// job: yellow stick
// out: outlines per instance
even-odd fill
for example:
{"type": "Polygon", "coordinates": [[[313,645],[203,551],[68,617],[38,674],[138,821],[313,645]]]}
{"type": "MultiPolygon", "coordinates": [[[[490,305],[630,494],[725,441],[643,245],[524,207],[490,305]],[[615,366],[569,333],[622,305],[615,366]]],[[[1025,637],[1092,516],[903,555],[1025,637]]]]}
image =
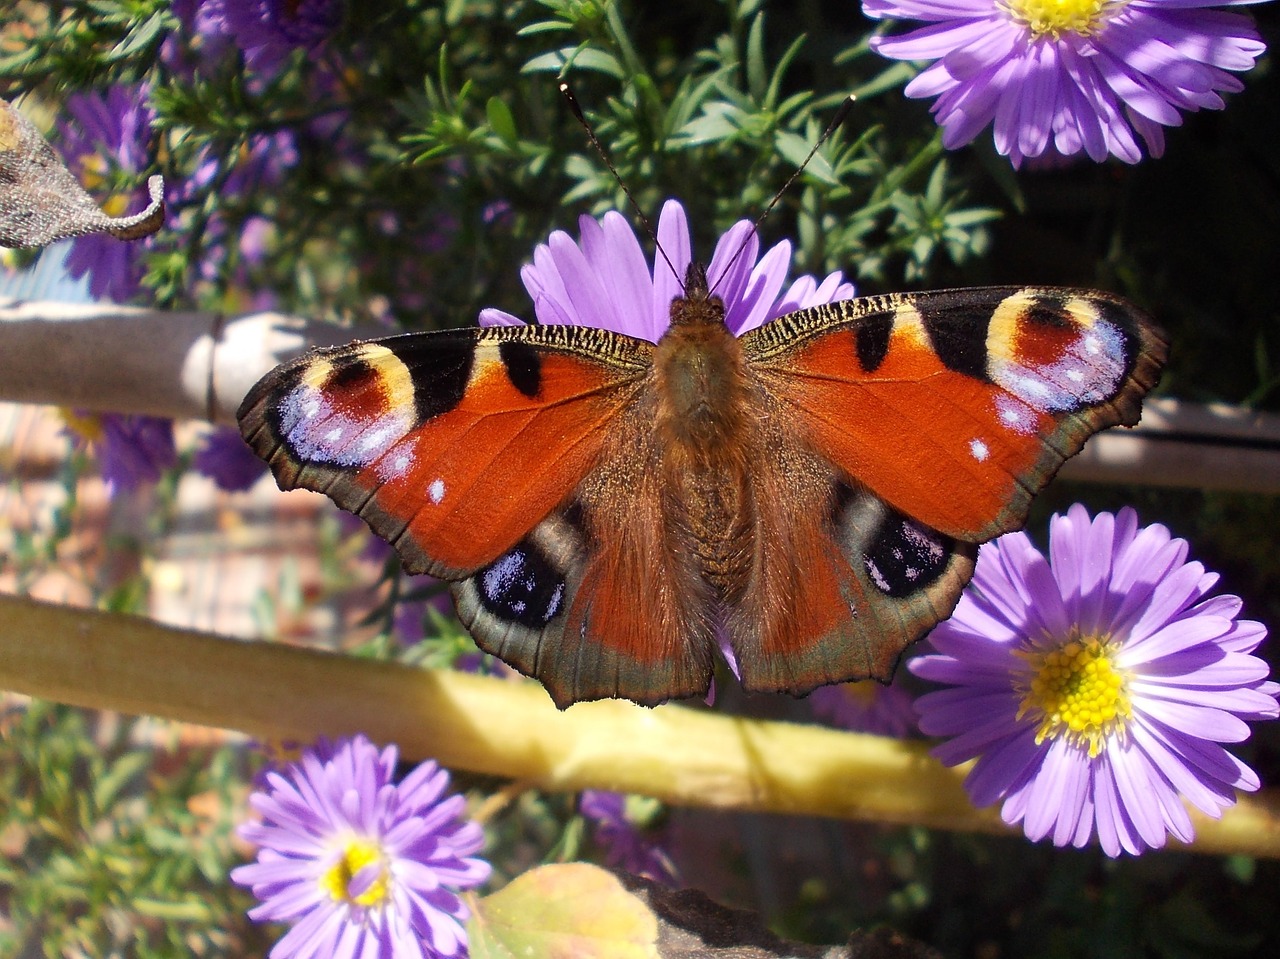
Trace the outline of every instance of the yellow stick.
{"type": "MultiPolygon", "coordinates": [[[[677,705],[648,709],[617,701],[580,704],[560,713],[537,684],[418,669],[272,643],[242,642],[166,627],[145,619],[56,606],[0,596],[0,688],[92,708],[109,709],[238,730],[262,739],[302,740],[362,732],[378,743],[397,743],[406,758],[435,758],[448,767],[509,777],[549,790],[607,789],[648,794],[677,805],[822,816],[960,830],[1007,831],[993,809],[974,810],[961,787],[964,769],[945,769],[918,744],[809,726],[736,718],[677,705]]],[[[1194,850],[1280,856],[1280,795],[1271,792],[1245,797],[1220,822],[1199,817],[1194,850]]]]}

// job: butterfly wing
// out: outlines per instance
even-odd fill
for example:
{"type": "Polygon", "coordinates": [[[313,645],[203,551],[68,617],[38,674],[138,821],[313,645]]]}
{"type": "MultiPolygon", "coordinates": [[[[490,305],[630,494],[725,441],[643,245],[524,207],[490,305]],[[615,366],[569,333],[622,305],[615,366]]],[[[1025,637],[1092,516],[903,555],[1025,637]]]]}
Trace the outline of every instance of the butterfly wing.
{"type": "Polygon", "coordinates": [[[647,705],[706,692],[712,674],[714,642],[713,597],[696,564],[696,552],[669,519],[673,512],[653,424],[653,393],[645,392],[613,425],[597,470],[587,476],[562,510],[557,510],[517,545],[471,577],[453,585],[459,615],[482,648],[541,681],[561,709],[577,701],[619,696],[647,705]]]}
{"type": "Polygon", "coordinates": [[[904,514],[948,536],[973,542],[983,542],[1023,524],[1031,499],[1091,434],[1112,425],[1137,423],[1142,396],[1154,385],[1168,348],[1162,334],[1146,315],[1120,298],[1093,291],[997,287],[861,298],[795,312],[744,336],[744,348],[766,391],[784,406],[813,446],[835,465],[904,514]]]}
{"type": "Polygon", "coordinates": [[[243,436],[270,465],[281,487],[315,489],[366,520],[373,530],[396,547],[408,570],[454,580],[469,576],[510,550],[571,494],[596,463],[612,424],[640,390],[651,363],[652,344],[596,329],[550,325],[419,333],[313,351],[271,372],[251,391],[238,412],[243,436]]]}
{"type": "Polygon", "coordinates": [[[269,463],[282,487],[316,489],[363,518],[398,550],[408,570],[451,579],[460,617],[481,647],[542,682],[559,705],[617,695],[649,703],[705,691],[712,671],[711,601],[686,548],[672,543],[656,442],[652,431],[651,344],[597,329],[550,325],[414,334],[312,352],[268,375],[248,396],[239,412],[243,435],[269,463]]]}
{"type": "Polygon", "coordinates": [[[904,647],[949,613],[972,574],[977,546],[941,535],[893,509],[868,489],[840,474],[823,456],[803,445],[793,429],[782,429],[784,408],[778,407],[762,418],[771,453],[756,459],[752,479],[758,505],[753,523],[754,555],[744,588],[726,610],[727,625],[743,685],[749,689],[803,694],[823,684],[870,677],[888,682],[904,647]]]}
{"type": "Polygon", "coordinates": [[[762,393],[763,421],[780,453],[759,465],[754,481],[773,507],[757,511],[757,561],[742,599],[728,615],[745,686],[802,692],[826,682],[869,676],[887,681],[902,650],[950,612],[971,575],[977,544],[1022,525],[1032,498],[1091,434],[1110,425],[1137,422],[1141,398],[1154,384],[1167,349],[1163,336],[1145,315],[1121,299],[1091,291],[1009,288],[983,288],[857,299],[800,311],[746,334],[742,343],[762,393]],[[787,456],[807,464],[800,471],[784,463],[787,456]]]}

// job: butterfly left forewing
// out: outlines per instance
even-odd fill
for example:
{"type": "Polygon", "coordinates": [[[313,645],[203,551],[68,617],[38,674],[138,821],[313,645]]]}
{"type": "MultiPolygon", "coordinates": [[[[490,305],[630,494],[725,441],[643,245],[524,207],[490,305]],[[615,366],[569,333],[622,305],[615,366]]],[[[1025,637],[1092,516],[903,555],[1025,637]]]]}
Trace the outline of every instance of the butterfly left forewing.
{"type": "Polygon", "coordinates": [[[255,386],[238,412],[243,436],[271,466],[282,489],[301,487],[323,492],[343,508],[362,516],[374,531],[395,545],[408,570],[454,579],[470,575],[514,545],[566,499],[597,462],[612,425],[640,389],[650,364],[651,345],[602,330],[565,326],[527,326],[409,334],[314,351],[276,369],[255,386]]]}

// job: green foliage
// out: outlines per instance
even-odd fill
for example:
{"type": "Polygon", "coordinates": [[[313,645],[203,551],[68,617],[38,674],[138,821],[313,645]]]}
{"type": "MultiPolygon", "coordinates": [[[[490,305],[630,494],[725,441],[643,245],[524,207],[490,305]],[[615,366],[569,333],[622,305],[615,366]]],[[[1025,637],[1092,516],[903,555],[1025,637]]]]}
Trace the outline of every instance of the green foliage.
{"type": "MultiPolygon", "coordinates": [[[[170,242],[151,252],[148,285],[160,303],[221,302],[234,285],[273,289],[288,308],[317,315],[370,319],[385,316],[414,327],[468,324],[483,304],[529,313],[513,267],[553,228],[573,228],[572,214],[629,208],[622,191],[560,98],[557,81],[570,81],[625,184],[651,220],[668,195],[684,201],[702,249],[732,221],[758,216],[813,144],[843,97],[838,86],[817,91],[805,81],[816,70],[814,46],[789,13],[760,4],[692,5],[647,14],[615,2],[407,3],[351,11],[339,33],[317,59],[299,55],[271,79],[248,77],[234,56],[191,68],[159,51],[164,36],[180,37],[177,20],[161,3],[53,4],[45,21],[33,14],[34,41],[4,50],[0,78],[12,95],[30,91],[53,106],[69,92],[146,81],[154,121],[153,166],[182,188],[170,242]],[[256,143],[280,134],[270,149],[297,149],[285,189],[236,185],[256,143]],[[251,217],[269,222],[269,264],[247,263],[234,237],[251,217]]],[[[936,176],[942,157],[931,131],[895,138],[879,121],[890,107],[883,94],[903,79],[903,70],[868,55],[861,23],[853,14],[830,25],[824,45],[840,42],[841,84],[856,78],[869,97],[814,159],[765,224],[765,234],[797,235],[796,268],[824,273],[838,268],[868,279],[921,278],[938,255],[955,265],[986,249],[993,210],[967,202],[967,175],[936,176]]]]}
{"type": "MultiPolygon", "coordinates": [[[[63,707],[34,703],[24,708],[10,708],[4,717],[5,733],[0,740],[0,830],[5,854],[0,866],[0,890],[10,922],[0,932],[0,954],[32,956],[218,956],[261,947],[264,940],[242,915],[249,901],[226,881],[226,871],[241,858],[232,845],[232,818],[245,796],[243,758],[239,750],[185,751],[168,746],[150,747],[130,740],[145,728],[63,707]]],[[[164,736],[164,729],[150,726],[152,736],[164,736]]]]}

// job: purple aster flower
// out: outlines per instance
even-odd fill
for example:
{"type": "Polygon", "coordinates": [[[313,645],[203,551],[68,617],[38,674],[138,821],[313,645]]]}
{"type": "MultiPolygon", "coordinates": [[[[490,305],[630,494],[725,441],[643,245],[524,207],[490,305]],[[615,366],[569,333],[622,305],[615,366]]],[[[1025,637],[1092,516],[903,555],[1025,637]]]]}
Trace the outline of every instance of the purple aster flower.
{"type": "Polygon", "coordinates": [[[126,492],[157,481],[163,472],[176,464],[177,456],[171,420],[143,415],[108,413],[96,414],[64,411],[63,415],[74,443],[80,448],[92,448],[98,459],[100,472],[110,492],[126,492]]]}
{"type": "Polygon", "coordinates": [[[905,88],[908,97],[938,97],[931,109],[943,131],[943,144],[950,149],[967,143],[993,121],[996,148],[1018,167],[1023,159],[1052,151],[1067,157],[1083,151],[1096,162],[1111,154],[1130,164],[1142,158],[1134,133],[1142,137],[1153,157],[1163,154],[1163,126],[1179,126],[1182,111],[1223,108],[1221,93],[1242,90],[1242,82],[1228,71],[1249,71],[1265,47],[1250,17],[1206,8],[1255,0],[1127,0],[863,0],[863,10],[869,17],[923,20],[930,25],[899,36],[872,37],[872,47],[884,56],[905,60],[937,60],[905,88]]]}
{"type": "Polygon", "coordinates": [[[678,873],[670,858],[660,846],[661,832],[650,827],[650,823],[661,808],[660,803],[647,797],[627,796],[621,793],[598,790],[584,790],[580,795],[579,812],[593,824],[592,839],[603,849],[608,865],[668,885],[674,885],[678,879],[678,873]]]}
{"type": "MultiPolygon", "coordinates": [[[[656,236],[670,263],[659,254],[652,272],[632,228],[620,214],[610,211],[600,221],[585,216],[580,218],[581,241],[577,242],[561,230],[552,233],[547,244],[536,247],[533,264],[522,269],[522,279],[533,300],[538,322],[600,327],[656,343],[668,326],[671,300],[682,295],[685,271],[692,258],[690,235],[684,210],[676,200],[668,200],[661,211],[656,236]]],[[[782,293],[791,257],[791,243],[780,241],[757,260],[759,240],[749,220],[736,223],[718,241],[707,272],[711,290],[724,300],[727,327],[738,336],[788,312],[852,297],[855,289],[837,271],[819,283],[813,276],[802,276],[782,293]]],[[[480,312],[480,325],[520,325],[523,321],[503,311],[490,308],[480,312]]]]}
{"type": "Polygon", "coordinates": [[[209,5],[221,7],[221,28],[233,37],[236,44],[244,53],[247,67],[252,71],[264,76],[274,75],[286,58],[297,48],[315,52],[341,24],[344,14],[344,3],[340,0],[213,0],[209,5]]]}
{"type": "Polygon", "coordinates": [[[216,428],[204,436],[201,446],[194,456],[193,465],[196,471],[212,479],[219,488],[232,492],[248,490],[267,470],[267,464],[256,455],[243,439],[237,429],[223,426],[216,428]]]}
{"type": "Polygon", "coordinates": [[[422,763],[398,784],[391,781],[398,753],[393,746],[379,752],[367,738],[360,736],[333,744],[321,744],[281,771],[267,773],[265,790],[251,794],[250,803],[263,820],[242,825],[239,835],[259,847],[257,862],[233,869],[231,879],[250,888],[261,903],[248,914],[254,920],[292,923],[293,928],[271,949],[271,958],[389,956],[428,959],[465,955],[467,907],[454,891],[475,886],[489,877],[490,865],[473,856],[484,843],[480,826],[460,819],[464,804],[462,796],[444,796],[450,776],[432,761],[422,763]]]}
{"type": "Polygon", "coordinates": [[[926,694],[916,701],[923,733],[951,738],[934,752],[948,766],[977,758],[964,783],[976,806],[1002,801],[1002,819],[1019,823],[1032,841],[1051,835],[1054,844],[1084,846],[1094,833],[1107,855],[1162,847],[1168,833],[1187,843],[1195,834],[1183,800],[1215,819],[1235,801],[1235,790],[1257,790],[1258,776],[1219,744],[1246,740],[1250,721],[1277,718],[1277,684],[1267,681],[1268,665],[1252,654],[1267,632],[1260,623],[1237,619],[1242,603],[1235,595],[1207,596],[1219,577],[1187,559],[1188,545],[1159,524],[1141,528],[1131,508],[1093,518],[1078,504],[1052,520],[1047,560],[1021,531],[981,547],[974,580],[951,617],[927,638],[936,653],[912,659],[908,667],[918,676],[953,687],[926,694]]]}
{"type": "Polygon", "coordinates": [[[868,733],[896,738],[907,738],[916,731],[916,722],[913,697],[895,683],[887,686],[872,679],[826,686],[814,690],[808,698],[813,713],[833,725],[850,731],[868,733]]]}
{"type": "MultiPolygon", "coordinates": [[[[144,208],[149,201],[143,176],[137,176],[138,186],[128,193],[101,198],[102,189],[111,183],[111,170],[140,175],[150,164],[146,151],[154,114],[147,105],[146,85],[113,87],[104,95],[94,92],[72,94],[68,99],[58,126],[60,149],[69,167],[89,192],[99,199],[107,215],[118,216],[144,208]]],[[[89,288],[92,298],[124,301],[138,291],[143,274],[140,252],[148,247],[150,239],[126,242],[101,233],[75,239],[66,260],[67,270],[74,279],[90,274],[89,288]]]]}
{"type": "Polygon", "coordinates": [[[255,193],[263,188],[276,185],[283,179],[287,171],[298,163],[299,156],[293,132],[285,129],[269,133],[251,134],[233,156],[215,156],[208,151],[203,151],[199,162],[189,181],[188,188],[193,192],[208,188],[217,174],[226,168],[225,180],[219,187],[220,196],[237,196],[255,193]]]}
{"type": "Polygon", "coordinates": [[[173,0],[172,11],[182,26],[181,34],[168,36],[162,48],[162,58],[172,68],[189,77],[193,67],[220,60],[233,45],[231,36],[226,29],[225,0],[173,0]]]}

